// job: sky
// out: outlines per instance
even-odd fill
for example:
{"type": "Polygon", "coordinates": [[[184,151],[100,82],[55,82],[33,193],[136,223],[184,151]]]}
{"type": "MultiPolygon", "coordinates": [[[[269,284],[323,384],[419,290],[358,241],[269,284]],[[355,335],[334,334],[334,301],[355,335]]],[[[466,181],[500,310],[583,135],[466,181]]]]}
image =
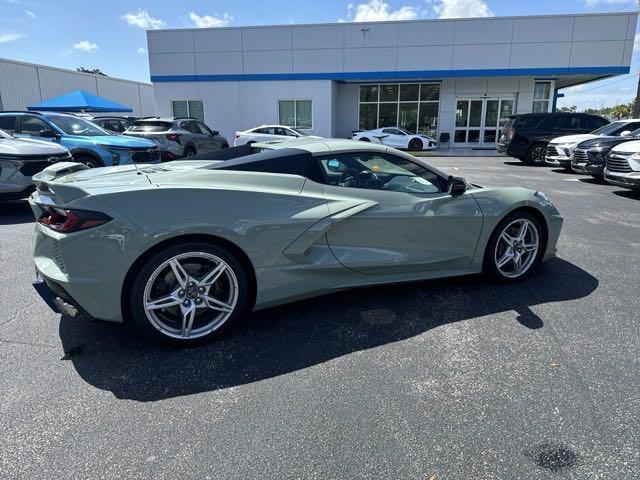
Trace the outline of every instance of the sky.
{"type": "MultiPolygon", "coordinates": [[[[98,68],[110,76],[149,82],[149,73],[145,29],[167,28],[210,27],[348,21],[362,21],[499,16],[545,14],[632,11],[638,8],[636,0],[353,0],[294,1],[290,0],[251,1],[235,0],[106,0],[0,0],[0,57],[72,69],[77,67],[98,68]]],[[[631,101],[635,95],[640,69],[640,36],[636,36],[636,46],[630,75],[608,79],[564,90],[565,98],[559,101],[559,106],[575,105],[580,109],[591,107],[596,108],[631,101]]]]}

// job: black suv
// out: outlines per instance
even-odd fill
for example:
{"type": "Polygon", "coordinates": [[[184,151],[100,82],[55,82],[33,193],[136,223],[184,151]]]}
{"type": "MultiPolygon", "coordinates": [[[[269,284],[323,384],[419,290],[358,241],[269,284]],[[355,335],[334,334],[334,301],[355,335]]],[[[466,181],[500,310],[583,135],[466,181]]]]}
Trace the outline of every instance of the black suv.
{"type": "Polygon", "coordinates": [[[589,133],[609,123],[609,121],[599,116],[581,113],[559,113],[535,113],[512,116],[503,128],[498,145],[498,152],[517,158],[527,163],[539,165],[544,165],[547,145],[551,139],[562,136],[589,133]]]}

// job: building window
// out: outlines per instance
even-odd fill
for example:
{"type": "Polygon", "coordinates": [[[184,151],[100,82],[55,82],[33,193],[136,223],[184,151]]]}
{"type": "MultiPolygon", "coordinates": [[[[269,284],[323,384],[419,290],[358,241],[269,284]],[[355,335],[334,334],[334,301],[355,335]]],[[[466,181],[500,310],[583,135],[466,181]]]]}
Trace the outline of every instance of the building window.
{"type": "Polygon", "coordinates": [[[533,104],[532,109],[533,113],[545,113],[549,111],[550,100],[551,90],[551,82],[536,82],[534,86],[533,104]]]}
{"type": "Polygon", "coordinates": [[[199,100],[179,100],[177,101],[172,101],[172,111],[174,117],[189,117],[194,118],[200,121],[204,122],[204,117],[203,102],[199,100]]]}
{"type": "Polygon", "coordinates": [[[370,130],[387,127],[400,127],[413,133],[426,134],[436,139],[438,130],[440,83],[388,84],[360,85],[359,108],[359,130],[370,130]]]}
{"type": "Polygon", "coordinates": [[[279,123],[282,125],[302,129],[312,129],[312,100],[279,100],[278,104],[279,112],[279,123]]]}

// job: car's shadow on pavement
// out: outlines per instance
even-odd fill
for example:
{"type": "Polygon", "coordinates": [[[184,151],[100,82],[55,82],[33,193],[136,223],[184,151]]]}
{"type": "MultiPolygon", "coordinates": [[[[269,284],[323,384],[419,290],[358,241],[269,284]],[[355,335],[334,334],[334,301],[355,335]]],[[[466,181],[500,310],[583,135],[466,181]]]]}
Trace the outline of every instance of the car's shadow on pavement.
{"type": "Polygon", "coordinates": [[[614,194],[621,197],[636,200],[640,200],[640,191],[636,190],[622,190],[620,191],[614,191],[613,194],[614,194]]]}
{"type": "Polygon", "coordinates": [[[62,317],[59,331],[65,353],[63,359],[71,361],[80,376],[91,385],[112,392],[117,398],[152,401],[246,384],[304,369],[344,355],[411,338],[444,324],[473,319],[500,312],[515,311],[523,328],[543,328],[543,322],[529,307],[540,304],[578,299],[590,295],[598,286],[598,280],[577,266],[560,259],[555,259],[540,268],[531,279],[512,285],[502,285],[489,282],[482,277],[475,277],[414,283],[390,287],[378,287],[344,292],[251,314],[246,322],[216,342],[200,347],[180,350],[148,343],[121,325],[62,317]]]}
{"type": "Polygon", "coordinates": [[[26,200],[12,201],[0,201],[0,225],[12,225],[34,222],[34,216],[29,204],[26,200]]]}

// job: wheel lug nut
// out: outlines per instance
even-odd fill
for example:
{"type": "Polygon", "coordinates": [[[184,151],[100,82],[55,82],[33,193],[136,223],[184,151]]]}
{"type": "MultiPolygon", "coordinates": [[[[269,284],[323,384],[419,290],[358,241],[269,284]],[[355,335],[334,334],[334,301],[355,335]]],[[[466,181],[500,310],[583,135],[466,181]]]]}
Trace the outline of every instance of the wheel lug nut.
{"type": "Polygon", "coordinates": [[[202,299],[198,297],[196,300],[197,305],[198,304],[201,304],[202,303],[202,299]]]}
{"type": "Polygon", "coordinates": [[[203,287],[199,287],[198,291],[201,293],[204,293],[205,292],[205,288],[203,287]]]}
{"type": "Polygon", "coordinates": [[[190,305],[190,301],[189,300],[185,300],[183,303],[184,306],[188,306],[190,305]]]}
{"type": "Polygon", "coordinates": [[[188,285],[188,287],[194,287],[195,285],[195,283],[193,282],[189,282],[188,285]]]}
{"type": "Polygon", "coordinates": [[[185,291],[184,290],[180,290],[178,293],[179,296],[183,296],[185,295],[185,291]]]}

